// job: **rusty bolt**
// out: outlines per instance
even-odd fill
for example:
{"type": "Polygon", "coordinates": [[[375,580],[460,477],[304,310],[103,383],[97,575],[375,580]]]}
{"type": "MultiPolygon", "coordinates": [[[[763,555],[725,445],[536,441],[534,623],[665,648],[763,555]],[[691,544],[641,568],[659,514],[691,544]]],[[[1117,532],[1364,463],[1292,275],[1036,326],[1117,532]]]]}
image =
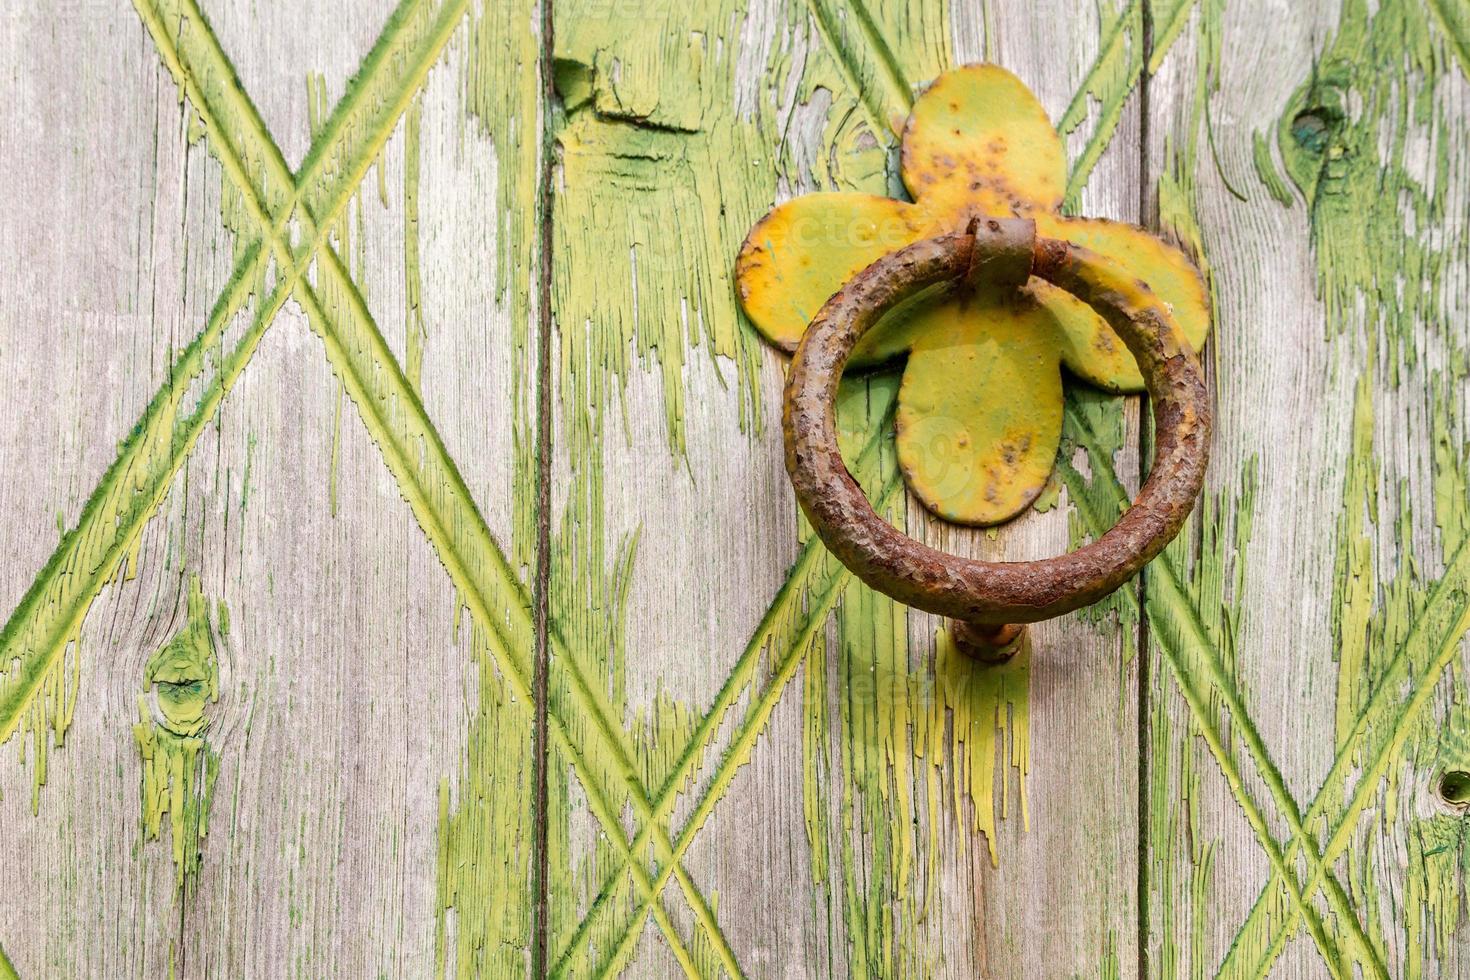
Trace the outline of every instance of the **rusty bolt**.
{"type": "Polygon", "coordinates": [[[1036,236],[1034,224],[1026,219],[979,218],[966,233],[925,239],[879,259],[843,286],[820,310],[797,347],[785,390],[783,421],[787,469],[801,506],[826,546],[866,584],[911,606],[957,620],[956,644],[984,660],[1003,659],[1020,644],[1020,625],[1048,619],[1100,600],[1130,579],[1177,535],[1203,485],[1212,415],[1202,369],[1161,300],[1116,261],[1066,241],[1036,236]],[[844,365],[859,340],[898,300],[939,283],[1021,286],[1030,275],[1046,280],[1094,307],[1117,333],[1138,361],[1150,396],[1156,431],[1155,462],[1138,496],[1115,526],[1095,541],[1060,557],[1026,562],[989,562],[947,555],[907,537],[879,517],[841,459],[836,436],[834,402],[844,365]]]}

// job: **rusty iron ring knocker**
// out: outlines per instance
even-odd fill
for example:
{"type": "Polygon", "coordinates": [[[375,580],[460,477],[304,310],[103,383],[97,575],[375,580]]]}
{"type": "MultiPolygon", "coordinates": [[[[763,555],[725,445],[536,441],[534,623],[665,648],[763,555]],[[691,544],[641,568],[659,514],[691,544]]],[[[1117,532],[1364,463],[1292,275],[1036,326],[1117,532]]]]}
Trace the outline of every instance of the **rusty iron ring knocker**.
{"type": "Polygon", "coordinates": [[[1116,261],[1067,241],[1037,236],[1031,220],[979,218],[963,233],[923,240],[881,258],[846,283],[821,309],[800,340],[786,384],[783,417],[787,469],[802,508],[827,547],[867,585],[911,606],[953,619],[955,645],[979,659],[1004,660],[1016,650],[1025,624],[1051,618],[1100,600],[1134,576],[1173,539],[1186,519],[1201,488],[1207,464],[1211,413],[1201,364],[1179,332],[1167,306],[1116,261]],[[1117,333],[1140,365],[1155,419],[1155,459],[1137,498],[1115,526],[1097,540],[1062,556],[1037,561],[987,562],[945,554],[907,537],[878,516],[843,462],[836,437],[834,401],[845,364],[860,338],[902,298],[940,282],[983,283],[989,288],[1020,288],[1031,275],[1046,280],[1093,307],[1117,333]]]}

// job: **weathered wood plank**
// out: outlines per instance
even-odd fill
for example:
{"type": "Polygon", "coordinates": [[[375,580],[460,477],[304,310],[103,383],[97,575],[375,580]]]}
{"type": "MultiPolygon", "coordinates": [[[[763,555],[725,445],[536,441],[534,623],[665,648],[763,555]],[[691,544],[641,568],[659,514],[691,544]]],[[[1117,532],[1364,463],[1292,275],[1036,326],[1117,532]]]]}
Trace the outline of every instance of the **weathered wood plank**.
{"type": "MultiPolygon", "coordinates": [[[[1450,326],[1466,307],[1464,171],[1466,78],[1454,58],[1457,43],[1427,5],[1298,4],[1262,25],[1259,12],[1207,4],[1185,13],[1180,48],[1151,86],[1151,171],[1160,181],[1155,203],[1162,223],[1203,249],[1212,269],[1219,324],[1211,355],[1219,408],[1210,491],[1217,499],[1201,516],[1186,595],[1205,623],[1208,640],[1187,650],[1186,672],[1209,689],[1212,715],[1233,687],[1246,714],[1231,713],[1229,751],[1246,777],[1233,788],[1195,735],[1199,722],[1169,682],[1152,684],[1147,887],[1150,971],[1161,976],[1218,971],[1223,976],[1464,976],[1463,865],[1456,812],[1435,799],[1438,776],[1461,763],[1464,611],[1465,574],[1457,558],[1466,515],[1463,332],[1450,326]],[[1281,851],[1310,912],[1303,916],[1266,856],[1271,846],[1281,851]],[[1266,817],[1265,838],[1242,817],[1242,800],[1256,800],[1266,817]],[[1321,874],[1292,826],[1306,824],[1321,874]],[[1224,662],[1227,686],[1209,680],[1209,660],[1224,662]]],[[[1180,5],[1156,5],[1156,20],[1180,5]]]]}
{"type": "MultiPolygon", "coordinates": [[[[517,697],[498,667],[530,656],[528,634],[508,653],[490,594],[443,573],[446,564],[469,557],[517,609],[516,579],[487,566],[483,549],[515,543],[516,385],[530,317],[509,282],[528,279],[526,249],[511,255],[512,226],[535,205],[512,178],[498,196],[495,172],[520,173],[507,131],[526,115],[481,120],[477,89],[487,29],[501,65],[504,38],[525,34],[464,5],[408,2],[342,10],[214,4],[205,12],[143,2],[130,18],[164,30],[140,33],[141,83],[98,77],[96,91],[141,91],[159,122],[117,140],[143,158],[124,173],[147,173],[156,153],[162,236],[160,286],[138,287],[123,309],[181,308],[160,323],[176,347],[196,332],[243,241],[260,235],[257,211],[277,208],[293,178],[264,142],[274,133],[293,166],[324,131],[318,163],[303,163],[304,239],[322,222],[336,252],[297,293],[306,308],[287,307],[197,448],[139,547],[139,577],[99,604],[83,636],[83,670],[105,671],[105,690],[76,714],[106,725],[95,746],[67,744],[78,786],[97,785],[94,772],[116,773],[115,804],[73,808],[109,826],[82,839],[105,855],[129,854],[153,893],[90,891],[83,901],[34,889],[51,914],[23,918],[4,903],[5,948],[23,975],[155,975],[176,963],[184,975],[428,975],[446,958],[464,974],[527,970],[531,914],[525,902],[533,848],[529,698],[517,697]],[[168,843],[141,844],[135,735],[143,663],[176,623],[185,575],[194,571],[231,612],[228,636],[220,635],[223,692],[205,739],[220,761],[198,879],[176,898],[168,843]],[[418,436],[415,460],[402,453],[405,425],[461,460],[446,470],[418,436]],[[386,334],[386,347],[327,348],[312,332],[332,338],[386,334]],[[77,935],[152,929],[153,941],[77,942],[77,935]],[[467,767],[466,742],[495,744],[495,756],[467,767]],[[95,648],[89,635],[107,603],[119,609],[95,648]],[[154,45],[190,88],[186,112],[154,45]],[[95,957],[146,957],[138,966],[92,967],[95,957]],[[464,880],[480,882],[499,901],[479,905],[464,880]],[[243,86],[208,53],[215,39],[243,86]],[[221,187],[232,232],[219,234],[221,187]],[[329,96],[355,94],[331,119],[329,96]],[[94,667],[88,649],[121,650],[94,667]],[[179,248],[192,251],[181,282],[179,248]],[[449,526],[454,542],[424,531],[449,526]],[[467,253],[493,260],[466,267],[467,253]]],[[[72,849],[42,846],[55,832],[9,813],[23,799],[7,797],[7,832],[27,872],[64,889],[113,859],[80,860],[72,849]]],[[[166,354],[127,335],[121,348],[147,350],[155,367],[108,379],[143,398],[165,377],[166,354]]],[[[63,426],[88,417],[78,401],[59,402],[63,426]]],[[[45,431],[17,451],[45,454],[45,431]]]]}
{"type": "MultiPolygon", "coordinates": [[[[973,972],[952,974],[1025,977],[1136,976],[1138,929],[1136,899],[1138,756],[1136,619],[1123,596],[1109,602],[1107,609],[1082,612],[1033,627],[1029,701],[1029,771],[1025,783],[1030,826],[1011,818],[998,827],[999,866],[973,860],[977,915],[986,930],[973,972]]],[[[1131,66],[1140,40],[1125,33],[1134,12],[1125,5],[1119,14],[1091,4],[1050,2],[999,7],[987,11],[994,38],[981,53],[1016,73],[1036,92],[1064,134],[1069,164],[1069,205],[1075,214],[1138,223],[1140,107],[1131,66]]],[[[1080,544],[1077,487],[1064,483],[1057,507],[1003,528],[996,542],[972,533],[965,551],[984,557],[1023,559],[1060,554],[1080,544]]],[[[1107,434],[1105,451],[1130,494],[1138,485],[1137,399],[1104,397],[1069,377],[1068,390],[1098,406],[1107,434]]],[[[1063,439],[1073,439],[1075,427],[1069,419],[1063,439]]]]}
{"type": "Polygon", "coordinates": [[[683,831],[698,797],[721,798],[710,776],[768,674],[753,655],[719,696],[795,551],[794,515],[769,506],[784,480],[778,458],[746,451],[756,426],[773,433],[780,380],[736,317],[727,273],[744,228],[775,188],[773,156],[783,120],[767,104],[798,78],[807,45],[804,17],[778,4],[670,4],[556,4],[558,83],[568,115],[557,132],[559,171],[555,195],[556,459],[551,580],[555,631],[549,712],[566,720],[582,750],[579,766],[560,747],[552,752],[550,963],[565,975],[588,975],[611,964],[636,976],[747,971],[780,973],[821,935],[800,897],[775,879],[770,890],[723,887],[706,841],[721,836],[756,865],[781,858],[751,845],[771,834],[790,842],[783,854],[799,861],[800,811],[773,804],[754,835],[729,836],[711,824],[697,836],[683,831]],[[633,837],[640,882],[627,872],[615,836],[633,837]],[[756,906],[772,914],[765,934],[750,932],[746,918],[756,906]],[[717,722],[697,726],[712,704],[724,707],[717,722]],[[598,800],[619,815],[609,827],[598,800]]]}
{"type": "MultiPolygon", "coordinates": [[[[995,15],[989,49],[980,9],[874,4],[625,6],[563,3],[556,8],[559,79],[566,104],[555,212],[558,375],[555,618],[564,646],[553,655],[551,712],[603,718],[578,729],[598,768],[553,764],[551,963],[571,976],[614,966],[636,976],[740,971],[756,975],[1041,975],[1133,971],[1137,741],[1133,680],[1118,625],[1074,619],[1038,630],[1038,657],[1026,667],[982,679],[948,660],[934,668],[934,624],[858,587],[817,547],[798,552],[794,508],[782,469],[778,422],[781,364],[734,315],[727,274],[740,238],[775,199],[818,188],[886,191],[886,153],[913,90],[948,65],[990,54],[1037,86],[1053,115],[1061,117],[1108,34],[1091,7],[1067,4],[995,15]],[[668,911],[657,923],[585,795],[589,779],[620,811],[668,911]],[[618,768],[625,756],[647,787],[647,809],[670,821],[666,853],[618,768]],[[1050,24],[1081,22],[1060,74],[1050,24]],[[1027,756],[1031,834],[1021,833],[1022,782],[1007,760],[1027,756]],[[1008,815],[990,841],[974,828],[994,822],[1005,795],[1008,815]],[[1098,738],[1073,738],[1080,715],[1098,738]],[[1078,861],[1097,869],[1079,886],[1078,861]]],[[[893,376],[852,392],[852,460],[886,491],[890,514],[934,542],[976,554],[1041,554],[1069,545],[1066,508],[1030,517],[997,537],[944,531],[904,503],[886,437],[893,376]]],[[[1092,214],[1137,218],[1137,106],[1119,106],[1125,139],[1097,141],[1102,158],[1080,203],[1092,214]]],[[[1080,158],[1096,125],[1083,125],[1076,140],[1080,158]]],[[[1131,476],[1135,455],[1126,450],[1117,464],[1131,476]]]]}
{"type": "MultiPolygon", "coordinates": [[[[135,16],[125,9],[54,19],[38,8],[0,23],[7,76],[14,79],[0,164],[17,197],[0,222],[10,254],[30,259],[0,279],[4,375],[4,480],[0,482],[0,530],[12,559],[1,572],[5,611],[15,609],[55,545],[61,528],[71,526],[169,367],[169,349],[203,314],[229,270],[229,253],[186,231],[180,208],[187,162],[171,85],[145,44],[117,45],[113,37],[139,33],[135,16]],[[179,275],[186,256],[193,276],[179,275]]],[[[164,975],[178,931],[173,868],[166,847],[141,847],[142,768],[132,732],[149,644],[167,630],[181,589],[177,572],[160,583],[161,561],[148,561],[126,587],[108,589],[58,673],[67,706],[78,704],[62,746],[52,746],[55,694],[42,718],[27,707],[22,730],[6,748],[4,798],[0,803],[0,866],[5,869],[0,924],[6,955],[23,975],[164,975]]],[[[153,523],[142,547],[152,557],[168,550],[167,526],[178,521],[172,507],[167,518],[153,523]]]]}

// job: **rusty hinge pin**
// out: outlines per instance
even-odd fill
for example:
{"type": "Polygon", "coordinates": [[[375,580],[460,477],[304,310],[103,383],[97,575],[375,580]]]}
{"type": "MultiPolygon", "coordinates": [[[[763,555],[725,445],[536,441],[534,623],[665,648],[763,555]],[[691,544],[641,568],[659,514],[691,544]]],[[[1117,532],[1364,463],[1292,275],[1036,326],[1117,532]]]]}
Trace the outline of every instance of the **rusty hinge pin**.
{"type": "Polygon", "coordinates": [[[785,390],[783,421],[787,469],[801,506],[826,546],[866,584],[912,606],[964,623],[953,635],[969,652],[987,659],[1001,659],[1019,643],[1020,625],[1047,619],[1095,602],[1124,584],[1167,545],[1183,524],[1202,485],[1207,464],[1211,414],[1203,371],[1164,303],[1116,261],[1066,241],[1037,236],[1029,220],[983,218],[965,233],[926,239],[879,259],[844,285],[820,310],[797,347],[785,390]],[[1147,386],[1155,422],[1155,460],[1141,491],[1116,525],[1097,540],[1060,557],[1025,562],[989,562],[948,555],[909,538],[880,518],[848,471],[837,446],[834,403],[843,368],[858,340],[900,299],[930,285],[998,276],[1023,283],[1030,274],[1066,290],[1101,313],[1136,358],[1147,386]]]}

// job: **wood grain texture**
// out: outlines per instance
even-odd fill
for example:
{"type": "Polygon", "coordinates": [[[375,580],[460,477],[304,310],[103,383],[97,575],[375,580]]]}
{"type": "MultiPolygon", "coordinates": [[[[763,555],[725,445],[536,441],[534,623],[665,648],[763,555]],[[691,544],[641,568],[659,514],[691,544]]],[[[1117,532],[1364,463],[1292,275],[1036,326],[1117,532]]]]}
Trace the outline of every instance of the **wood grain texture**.
{"type": "Polygon", "coordinates": [[[1464,582],[1457,560],[1465,500],[1464,447],[1464,332],[1449,325],[1466,304],[1464,179],[1466,77],[1454,62],[1455,38],[1426,6],[1303,4],[1264,12],[1206,3],[1191,11],[1176,53],[1150,84],[1152,209],[1163,225],[1205,250],[1219,322],[1210,359],[1219,410],[1210,485],[1218,503],[1197,521],[1190,594],[1210,637],[1190,651],[1188,673],[1206,679],[1211,658],[1224,662],[1229,683],[1210,686],[1212,709],[1229,716],[1229,752],[1246,776],[1233,787],[1198,738],[1196,714],[1166,682],[1150,687],[1147,890],[1150,972],[1258,976],[1463,976],[1466,928],[1454,890],[1463,888],[1462,845],[1448,842],[1464,820],[1438,798],[1437,779],[1463,761],[1463,715],[1454,709],[1463,687],[1464,582]],[[1273,840],[1288,857],[1309,913],[1301,916],[1266,854],[1273,840]],[[1266,838],[1243,817],[1242,799],[1258,800],[1268,819],[1266,838]],[[1245,715],[1224,707],[1225,689],[1234,687],[1245,715]],[[1395,278],[1416,298],[1402,302],[1384,282],[1395,278]],[[1417,99],[1423,110],[1405,117],[1392,107],[1417,99]]]}

